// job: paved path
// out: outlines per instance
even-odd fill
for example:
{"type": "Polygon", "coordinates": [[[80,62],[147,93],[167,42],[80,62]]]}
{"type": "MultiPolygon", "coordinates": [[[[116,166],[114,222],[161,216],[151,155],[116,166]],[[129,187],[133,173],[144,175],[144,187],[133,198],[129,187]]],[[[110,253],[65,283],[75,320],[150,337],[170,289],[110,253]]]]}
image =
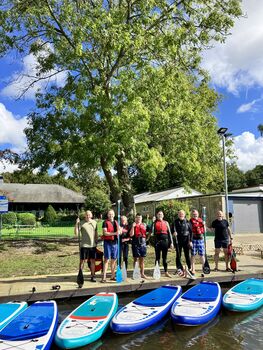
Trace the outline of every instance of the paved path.
{"type": "MultiPolygon", "coordinates": [[[[89,281],[86,275],[84,287],[80,289],[77,287],[75,274],[64,275],[30,276],[15,278],[4,278],[0,279],[0,302],[4,302],[12,300],[27,300],[32,301],[44,299],[54,299],[80,297],[93,295],[101,291],[114,291],[120,293],[142,290],[152,289],[164,284],[169,284],[186,286],[196,284],[202,279],[220,282],[230,284],[250,277],[263,278],[263,260],[259,251],[244,251],[244,255],[237,255],[238,261],[238,271],[234,274],[231,272],[225,272],[225,265],[223,261],[220,261],[219,266],[220,271],[216,272],[212,271],[209,275],[202,277],[200,267],[197,266],[197,280],[190,280],[173,275],[169,278],[162,276],[158,282],[151,277],[147,280],[135,281],[131,279],[132,271],[129,271],[127,282],[118,283],[111,281],[104,284],[99,283],[102,276],[98,275],[96,284],[89,281]],[[60,288],[56,289],[58,285],[60,288]]],[[[259,246],[263,246],[263,233],[256,235],[239,235],[234,237],[233,246],[240,246],[245,244],[246,248],[248,243],[259,246]]],[[[207,251],[208,255],[213,255],[213,239],[209,238],[207,242],[207,251]]],[[[145,272],[149,276],[153,276],[153,269],[149,269],[145,272]]],[[[169,270],[175,273],[175,266],[169,270]]],[[[215,265],[211,263],[211,271],[215,265]]]]}

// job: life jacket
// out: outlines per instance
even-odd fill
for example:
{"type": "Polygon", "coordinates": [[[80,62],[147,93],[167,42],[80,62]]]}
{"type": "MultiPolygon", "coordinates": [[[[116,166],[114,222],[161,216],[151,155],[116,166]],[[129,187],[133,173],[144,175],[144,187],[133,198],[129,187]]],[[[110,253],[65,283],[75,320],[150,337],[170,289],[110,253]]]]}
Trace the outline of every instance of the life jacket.
{"type": "Polygon", "coordinates": [[[136,226],[134,228],[134,234],[135,238],[140,238],[138,237],[146,238],[146,228],[144,224],[136,224],[136,226]]]}
{"type": "Polygon", "coordinates": [[[204,234],[204,225],[202,219],[200,218],[197,219],[191,218],[190,221],[192,225],[192,231],[193,235],[199,235],[204,234]]]}
{"type": "MultiPolygon", "coordinates": [[[[107,219],[106,221],[105,219],[106,229],[107,227],[107,232],[111,233],[112,232],[116,232],[115,228],[119,229],[118,228],[118,224],[116,220],[114,221],[115,225],[114,224],[113,225],[111,221],[107,219]],[[115,226],[116,224],[116,228],[115,226]]],[[[117,239],[116,236],[117,235],[103,235],[103,240],[108,240],[113,241],[117,239]]]]}
{"type": "Polygon", "coordinates": [[[168,230],[168,225],[166,221],[162,220],[156,220],[154,223],[154,234],[159,235],[163,234],[168,235],[169,231],[168,230]]]}

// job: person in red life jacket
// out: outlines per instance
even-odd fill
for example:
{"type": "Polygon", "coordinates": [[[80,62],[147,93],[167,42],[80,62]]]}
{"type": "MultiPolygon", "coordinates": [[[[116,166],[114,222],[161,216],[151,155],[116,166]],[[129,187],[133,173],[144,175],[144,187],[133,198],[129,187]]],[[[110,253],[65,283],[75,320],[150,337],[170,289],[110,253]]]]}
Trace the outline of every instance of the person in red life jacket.
{"type": "Polygon", "coordinates": [[[195,256],[198,254],[200,257],[201,262],[203,268],[205,261],[205,253],[204,238],[204,234],[205,230],[203,221],[199,216],[199,212],[195,209],[193,209],[191,215],[190,223],[192,231],[192,238],[191,259],[191,271],[190,271],[192,275],[195,275],[195,256]]]}
{"type": "Polygon", "coordinates": [[[120,247],[121,251],[120,256],[120,265],[121,267],[121,262],[122,256],[126,267],[126,271],[128,267],[128,259],[129,247],[129,243],[131,240],[130,233],[129,235],[130,228],[128,224],[128,221],[126,216],[121,216],[120,231],[121,236],[120,243],[120,247]]]}
{"type": "Polygon", "coordinates": [[[109,210],[107,214],[107,219],[104,221],[102,226],[103,230],[104,250],[104,257],[103,276],[101,282],[104,283],[106,282],[106,275],[108,267],[109,259],[111,259],[111,280],[116,280],[115,276],[115,272],[118,252],[118,236],[119,228],[118,223],[115,219],[114,221],[115,214],[113,210],[109,210]]]}
{"type": "Polygon", "coordinates": [[[136,214],[135,221],[132,225],[130,232],[130,236],[132,237],[132,250],[134,261],[134,266],[137,261],[139,261],[139,265],[140,269],[141,277],[147,279],[147,277],[144,272],[144,259],[146,256],[147,251],[146,242],[147,234],[146,227],[144,223],[142,223],[142,215],[140,214],[136,214]]]}
{"type": "Polygon", "coordinates": [[[154,223],[153,223],[151,232],[154,234],[155,238],[155,264],[157,261],[160,267],[160,261],[161,255],[162,253],[162,258],[164,270],[165,272],[165,276],[171,278],[172,276],[168,273],[167,268],[168,267],[167,262],[167,256],[169,247],[173,248],[173,245],[171,232],[170,227],[168,222],[164,220],[164,215],[162,211],[158,211],[156,216],[157,218],[154,223]]]}

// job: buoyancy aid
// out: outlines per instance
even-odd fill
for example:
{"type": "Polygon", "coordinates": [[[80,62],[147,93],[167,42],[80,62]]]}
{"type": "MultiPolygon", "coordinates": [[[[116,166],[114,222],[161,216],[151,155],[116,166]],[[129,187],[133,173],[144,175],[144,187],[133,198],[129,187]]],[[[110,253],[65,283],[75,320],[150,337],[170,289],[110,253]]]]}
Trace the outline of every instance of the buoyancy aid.
{"type": "Polygon", "coordinates": [[[154,234],[159,235],[163,234],[168,235],[169,231],[168,224],[166,221],[162,220],[156,220],[154,223],[154,234]]]}
{"type": "Polygon", "coordinates": [[[137,238],[141,237],[146,238],[146,228],[144,224],[136,224],[136,226],[134,228],[134,234],[135,238],[137,238]]]}
{"type": "Polygon", "coordinates": [[[196,219],[192,218],[190,220],[192,227],[192,232],[194,236],[196,236],[204,234],[204,225],[202,219],[200,218],[196,219]]]}
{"type": "MultiPolygon", "coordinates": [[[[116,220],[115,220],[113,224],[109,219],[105,220],[105,224],[107,229],[107,232],[111,233],[111,232],[113,233],[117,231],[118,229],[118,224],[116,220]]],[[[106,240],[108,240],[113,241],[117,239],[117,236],[115,235],[103,235],[103,239],[106,240]]]]}
{"type": "Polygon", "coordinates": [[[122,238],[128,238],[130,237],[129,232],[129,225],[127,224],[121,224],[122,230],[122,238]]]}

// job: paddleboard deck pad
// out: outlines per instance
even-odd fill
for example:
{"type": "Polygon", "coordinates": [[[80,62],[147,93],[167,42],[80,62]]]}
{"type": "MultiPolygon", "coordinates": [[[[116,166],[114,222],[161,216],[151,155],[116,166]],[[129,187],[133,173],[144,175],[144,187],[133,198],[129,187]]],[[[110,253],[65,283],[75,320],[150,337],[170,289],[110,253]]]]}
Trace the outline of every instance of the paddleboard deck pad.
{"type": "Polygon", "coordinates": [[[112,320],[111,325],[113,332],[118,333],[130,333],[142,330],[154,324],[163,318],[169,311],[172,305],[177,298],[181,295],[182,291],[181,286],[162,286],[136,299],[119,310],[112,320]]]}

